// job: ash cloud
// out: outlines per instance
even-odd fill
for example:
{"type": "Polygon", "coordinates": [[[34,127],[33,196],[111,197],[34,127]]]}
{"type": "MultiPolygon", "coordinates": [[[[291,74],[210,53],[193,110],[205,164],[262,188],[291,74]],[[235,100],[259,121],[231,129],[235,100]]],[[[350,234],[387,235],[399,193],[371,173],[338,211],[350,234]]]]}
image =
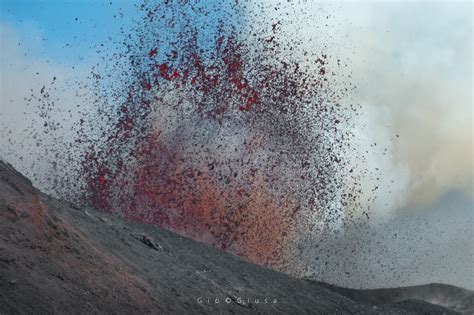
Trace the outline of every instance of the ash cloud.
{"type": "Polygon", "coordinates": [[[374,287],[418,284],[437,281],[472,287],[472,266],[474,262],[474,252],[471,248],[473,215],[473,178],[472,39],[472,3],[375,3],[362,4],[301,3],[299,9],[304,8],[313,18],[311,22],[296,23],[295,15],[288,16],[299,26],[298,33],[307,47],[320,47],[322,42],[328,54],[350,64],[337,75],[348,75],[357,88],[345,101],[360,105],[362,115],[356,117],[353,144],[358,149],[350,154],[354,172],[360,175],[365,204],[356,208],[360,216],[369,206],[371,219],[364,226],[350,225],[334,233],[298,234],[294,240],[299,251],[291,253],[303,259],[291,263],[292,272],[345,286],[357,286],[374,287]]]}
{"type": "Polygon", "coordinates": [[[362,104],[365,114],[365,127],[358,132],[366,139],[365,146],[378,145],[370,164],[378,168],[384,181],[374,211],[383,211],[382,216],[390,217],[391,213],[430,206],[445,194],[453,190],[463,191],[472,201],[474,172],[473,164],[472,55],[472,4],[424,3],[389,3],[381,5],[361,5],[351,19],[351,30],[344,29],[353,45],[351,74],[358,89],[353,98],[362,104]]]}
{"type": "Polygon", "coordinates": [[[360,105],[362,115],[358,116],[353,141],[360,151],[353,155],[352,160],[363,180],[367,203],[375,216],[385,219],[397,216],[397,212],[432,205],[444,194],[454,189],[462,191],[472,199],[474,172],[473,164],[472,56],[472,3],[433,3],[429,2],[409,3],[352,3],[336,4],[325,2],[311,3],[299,2],[288,7],[282,28],[294,33],[293,36],[302,41],[306,49],[322,49],[348,66],[337,71],[339,77],[349,76],[356,89],[349,96],[346,102],[360,105]],[[298,19],[302,11],[311,19],[298,19]],[[374,203],[372,196],[375,186],[378,196],[374,203]]]}

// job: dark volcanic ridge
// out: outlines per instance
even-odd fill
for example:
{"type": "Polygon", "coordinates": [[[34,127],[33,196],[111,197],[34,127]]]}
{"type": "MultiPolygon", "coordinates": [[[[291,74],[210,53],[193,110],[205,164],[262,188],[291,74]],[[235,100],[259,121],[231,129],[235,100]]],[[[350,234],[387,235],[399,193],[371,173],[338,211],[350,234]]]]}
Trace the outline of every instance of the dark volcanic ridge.
{"type": "Polygon", "coordinates": [[[466,313],[472,313],[473,292],[467,290],[435,284],[423,287],[361,291],[340,288],[321,283],[299,279],[257,265],[230,254],[155,226],[122,219],[116,216],[99,212],[91,208],[81,209],[72,204],[55,199],[35,189],[28,180],[10,166],[0,161],[0,314],[74,313],[78,314],[109,313],[123,314],[127,313],[192,314],[199,313],[328,314],[454,314],[455,311],[426,302],[440,303],[466,313]],[[440,291],[451,295],[441,297],[440,291]],[[411,300],[415,297],[427,301],[411,300]]]}

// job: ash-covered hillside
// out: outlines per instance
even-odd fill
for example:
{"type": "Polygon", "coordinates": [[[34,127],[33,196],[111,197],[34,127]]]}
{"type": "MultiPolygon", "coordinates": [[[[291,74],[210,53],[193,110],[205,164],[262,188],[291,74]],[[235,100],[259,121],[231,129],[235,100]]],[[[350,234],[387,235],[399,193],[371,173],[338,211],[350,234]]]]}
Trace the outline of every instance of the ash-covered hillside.
{"type": "MultiPolygon", "coordinates": [[[[388,290],[380,291],[371,298],[360,298],[364,293],[295,278],[248,262],[240,258],[151,225],[129,221],[90,209],[81,209],[69,203],[52,198],[32,187],[31,182],[7,164],[0,161],[0,314],[93,314],[98,313],[133,314],[207,314],[222,313],[245,314],[249,313],[270,314],[455,314],[455,311],[420,300],[389,299],[395,291],[388,290]]],[[[462,289],[464,301],[472,301],[473,293],[462,289]]],[[[459,291],[451,290],[454,295],[459,291]]],[[[469,312],[466,308],[457,308],[469,312]]]]}

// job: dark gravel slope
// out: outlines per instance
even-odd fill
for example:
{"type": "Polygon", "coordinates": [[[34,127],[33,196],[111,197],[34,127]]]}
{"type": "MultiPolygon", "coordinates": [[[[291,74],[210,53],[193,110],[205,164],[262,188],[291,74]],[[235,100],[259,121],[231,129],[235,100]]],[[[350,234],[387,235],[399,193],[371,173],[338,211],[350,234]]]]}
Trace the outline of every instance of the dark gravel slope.
{"type": "Polygon", "coordinates": [[[420,300],[429,302],[433,304],[440,305],[464,314],[474,314],[474,291],[468,290],[450,285],[435,283],[423,285],[397,288],[357,290],[337,287],[320,282],[321,285],[350,298],[352,300],[368,305],[379,305],[397,303],[408,300],[420,300]]]}
{"type": "Polygon", "coordinates": [[[236,314],[245,313],[278,314],[455,314],[448,309],[425,302],[412,300],[377,303],[350,299],[348,294],[320,283],[302,280],[249,263],[237,257],[154,226],[128,221],[90,209],[81,209],[65,202],[56,200],[34,189],[29,181],[10,166],[0,161],[0,314],[88,314],[105,313],[128,314],[236,314]]]}

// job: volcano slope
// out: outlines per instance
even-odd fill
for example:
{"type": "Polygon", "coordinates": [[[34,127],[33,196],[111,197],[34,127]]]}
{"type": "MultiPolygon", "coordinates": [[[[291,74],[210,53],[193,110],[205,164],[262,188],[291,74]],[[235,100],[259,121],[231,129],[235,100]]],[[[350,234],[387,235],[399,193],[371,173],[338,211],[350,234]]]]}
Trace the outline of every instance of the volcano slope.
{"type": "Polygon", "coordinates": [[[456,314],[453,310],[422,301],[408,300],[385,304],[385,299],[359,301],[351,300],[343,289],[331,287],[320,283],[299,279],[255,265],[240,258],[151,225],[147,225],[123,220],[115,216],[98,212],[92,209],[81,209],[69,203],[55,199],[35,189],[29,181],[9,165],[0,161],[0,314],[92,314],[96,313],[135,314],[211,314],[216,313],[309,314],[456,314]]]}

